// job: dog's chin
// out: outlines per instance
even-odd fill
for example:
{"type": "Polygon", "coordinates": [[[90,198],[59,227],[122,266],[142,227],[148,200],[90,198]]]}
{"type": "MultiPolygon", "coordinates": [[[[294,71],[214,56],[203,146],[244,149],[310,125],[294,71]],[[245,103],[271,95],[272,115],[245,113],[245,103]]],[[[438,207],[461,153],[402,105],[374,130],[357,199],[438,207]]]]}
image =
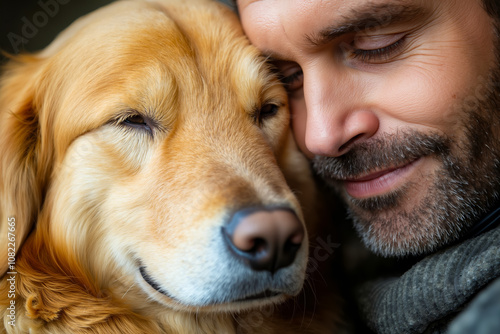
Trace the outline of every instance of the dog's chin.
{"type": "Polygon", "coordinates": [[[174,296],[160,286],[146,271],[144,267],[140,267],[136,276],[136,281],[142,290],[151,298],[157,302],[170,308],[182,311],[230,312],[238,312],[273,304],[278,304],[283,302],[292,296],[275,290],[269,289],[253,294],[245,296],[238,295],[236,291],[232,300],[218,300],[208,301],[202,305],[190,304],[180,301],[180,299],[174,296]]]}

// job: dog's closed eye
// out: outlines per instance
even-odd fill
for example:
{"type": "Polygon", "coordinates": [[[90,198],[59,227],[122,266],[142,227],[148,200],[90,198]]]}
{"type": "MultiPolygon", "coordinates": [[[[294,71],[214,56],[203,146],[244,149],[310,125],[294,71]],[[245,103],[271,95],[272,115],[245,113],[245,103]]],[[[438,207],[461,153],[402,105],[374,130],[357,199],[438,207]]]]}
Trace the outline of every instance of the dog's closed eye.
{"type": "Polygon", "coordinates": [[[139,114],[131,114],[122,118],[119,122],[119,124],[135,129],[145,131],[147,131],[152,137],[153,133],[153,121],[147,117],[143,116],[139,114]]]}
{"type": "Polygon", "coordinates": [[[135,126],[139,125],[140,126],[147,126],[147,124],[144,118],[145,117],[143,117],[139,115],[133,115],[131,116],[130,116],[123,121],[126,123],[135,126]]]}

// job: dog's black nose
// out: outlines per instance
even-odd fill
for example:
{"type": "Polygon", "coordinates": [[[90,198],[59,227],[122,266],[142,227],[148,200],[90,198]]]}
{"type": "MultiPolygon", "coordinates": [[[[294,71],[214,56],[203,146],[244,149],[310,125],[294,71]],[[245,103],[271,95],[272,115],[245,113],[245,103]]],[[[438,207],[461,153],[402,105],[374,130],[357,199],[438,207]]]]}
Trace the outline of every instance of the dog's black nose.
{"type": "Polygon", "coordinates": [[[295,213],[291,210],[286,208],[260,208],[258,209],[252,208],[238,211],[233,216],[228,225],[223,228],[227,243],[234,254],[248,263],[251,268],[258,271],[265,270],[274,273],[279,269],[288,266],[294,261],[296,253],[300,247],[305,235],[302,225],[295,213]]]}

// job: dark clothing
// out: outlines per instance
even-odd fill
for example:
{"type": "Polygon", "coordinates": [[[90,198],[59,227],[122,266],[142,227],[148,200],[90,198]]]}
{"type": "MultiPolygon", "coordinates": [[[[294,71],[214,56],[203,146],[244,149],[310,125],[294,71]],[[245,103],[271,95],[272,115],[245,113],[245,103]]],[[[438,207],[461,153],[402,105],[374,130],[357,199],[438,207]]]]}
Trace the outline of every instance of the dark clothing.
{"type": "Polygon", "coordinates": [[[473,238],[428,256],[416,264],[399,278],[383,279],[364,284],[358,292],[358,302],[362,315],[369,327],[377,333],[392,333],[396,334],[415,333],[484,334],[500,333],[500,226],[473,238]]]}

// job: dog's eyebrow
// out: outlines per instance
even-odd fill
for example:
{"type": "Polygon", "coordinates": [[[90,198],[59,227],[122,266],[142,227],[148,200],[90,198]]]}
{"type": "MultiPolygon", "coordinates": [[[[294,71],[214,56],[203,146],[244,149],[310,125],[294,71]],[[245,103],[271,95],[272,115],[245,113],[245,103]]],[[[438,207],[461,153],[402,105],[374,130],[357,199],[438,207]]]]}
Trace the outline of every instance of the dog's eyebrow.
{"type": "Polygon", "coordinates": [[[363,4],[358,8],[354,8],[347,14],[343,16],[340,22],[337,22],[325,28],[314,34],[305,36],[306,40],[313,46],[321,46],[327,44],[335,39],[347,34],[368,30],[372,30],[377,28],[387,26],[398,23],[413,20],[429,13],[427,8],[413,4],[397,3],[374,3],[370,2],[367,4],[363,4]]]}

